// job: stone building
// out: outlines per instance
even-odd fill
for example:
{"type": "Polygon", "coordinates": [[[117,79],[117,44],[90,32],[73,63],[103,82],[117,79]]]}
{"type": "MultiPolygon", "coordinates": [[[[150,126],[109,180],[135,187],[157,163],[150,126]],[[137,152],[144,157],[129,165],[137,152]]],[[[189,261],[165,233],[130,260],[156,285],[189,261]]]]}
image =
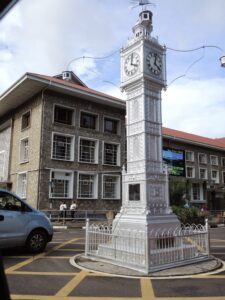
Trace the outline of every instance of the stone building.
{"type": "MultiPolygon", "coordinates": [[[[41,209],[58,208],[61,201],[66,201],[69,205],[72,200],[77,200],[79,209],[114,210],[119,210],[121,205],[121,168],[126,160],[125,133],[125,114],[126,107],[124,101],[88,88],[78,77],[71,72],[64,72],[60,75],[53,77],[27,73],[0,96],[0,187],[8,188],[27,200],[32,205],[41,209]]],[[[169,165],[170,183],[183,182],[186,188],[184,197],[188,200],[189,204],[201,207],[203,205],[214,210],[225,210],[225,138],[217,139],[211,139],[163,127],[163,159],[169,165]]]]}
{"type": "Polygon", "coordinates": [[[169,167],[170,175],[170,184],[177,182],[183,182],[186,187],[186,192],[184,196],[191,206],[206,207],[211,210],[225,210],[225,138],[217,139],[213,139],[200,136],[167,128],[163,128],[163,145],[164,149],[163,154],[165,160],[172,166],[169,167]]]}
{"type": "Polygon", "coordinates": [[[121,168],[125,155],[125,125],[125,106],[124,101],[90,89],[77,77],[71,72],[63,72],[60,76],[51,77],[27,73],[3,94],[0,99],[0,180],[2,184],[26,199],[35,207],[41,209],[58,208],[61,200],[66,201],[68,205],[76,198],[79,209],[119,209],[121,196],[121,168]]]}

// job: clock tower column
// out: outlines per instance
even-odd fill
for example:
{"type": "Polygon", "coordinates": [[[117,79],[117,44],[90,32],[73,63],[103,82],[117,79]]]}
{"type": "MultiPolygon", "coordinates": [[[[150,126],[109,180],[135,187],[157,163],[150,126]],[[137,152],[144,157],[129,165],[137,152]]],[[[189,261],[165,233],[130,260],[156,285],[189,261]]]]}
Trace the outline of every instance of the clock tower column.
{"type": "Polygon", "coordinates": [[[146,230],[146,226],[151,229],[168,226],[177,226],[179,223],[175,215],[171,213],[169,205],[168,186],[167,171],[163,168],[162,151],[162,124],[161,101],[161,90],[166,87],[166,82],[165,47],[159,44],[157,39],[151,37],[152,25],[152,12],[146,10],[139,13],[139,20],[133,28],[133,38],[128,41],[128,45],[121,50],[121,87],[127,94],[126,106],[127,114],[127,169],[124,168],[122,176],[123,177],[122,186],[123,191],[122,200],[122,207],[120,212],[116,217],[113,223],[114,230],[125,229],[135,229],[146,230]]]}

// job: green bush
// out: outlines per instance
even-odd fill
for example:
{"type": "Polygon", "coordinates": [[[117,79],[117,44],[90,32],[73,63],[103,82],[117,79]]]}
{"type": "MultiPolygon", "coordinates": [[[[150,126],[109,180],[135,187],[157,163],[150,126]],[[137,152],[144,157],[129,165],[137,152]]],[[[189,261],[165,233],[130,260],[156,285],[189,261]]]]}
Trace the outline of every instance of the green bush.
{"type": "Polygon", "coordinates": [[[177,216],[180,222],[184,224],[193,224],[197,225],[200,224],[204,225],[205,223],[205,218],[207,213],[205,211],[201,211],[201,210],[195,207],[188,208],[176,206],[172,206],[172,210],[177,216]]]}

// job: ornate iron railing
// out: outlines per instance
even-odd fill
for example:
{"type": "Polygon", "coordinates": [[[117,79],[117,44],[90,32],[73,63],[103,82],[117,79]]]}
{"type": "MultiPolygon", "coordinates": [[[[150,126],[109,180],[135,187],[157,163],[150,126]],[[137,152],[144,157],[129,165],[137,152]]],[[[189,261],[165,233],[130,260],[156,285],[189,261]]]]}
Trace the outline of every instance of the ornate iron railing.
{"type": "Polygon", "coordinates": [[[112,226],[107,224],[103,225],[92,224],[90,225],[87,219],[86,228],[86,239],[85,256],[100,260],[106,260],[114,264],[127,267],[147,273],[158,270],[190,263],[196,261],[200,261],[209,257],[208,225],[182,225],[176,228],[152,230],[147,232],[130,230],[113,230],[112,226]]]}

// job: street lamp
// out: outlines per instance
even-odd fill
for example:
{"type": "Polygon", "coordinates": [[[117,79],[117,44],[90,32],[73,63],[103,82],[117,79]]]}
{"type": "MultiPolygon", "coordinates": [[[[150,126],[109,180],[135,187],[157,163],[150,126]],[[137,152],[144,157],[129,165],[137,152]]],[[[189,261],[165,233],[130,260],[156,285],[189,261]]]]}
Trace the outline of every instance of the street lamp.
{"type": "Polygon", "coordinates": [[[221,67],[225,67],[225,55],[221,57],[220,58],[221,67]]]}

